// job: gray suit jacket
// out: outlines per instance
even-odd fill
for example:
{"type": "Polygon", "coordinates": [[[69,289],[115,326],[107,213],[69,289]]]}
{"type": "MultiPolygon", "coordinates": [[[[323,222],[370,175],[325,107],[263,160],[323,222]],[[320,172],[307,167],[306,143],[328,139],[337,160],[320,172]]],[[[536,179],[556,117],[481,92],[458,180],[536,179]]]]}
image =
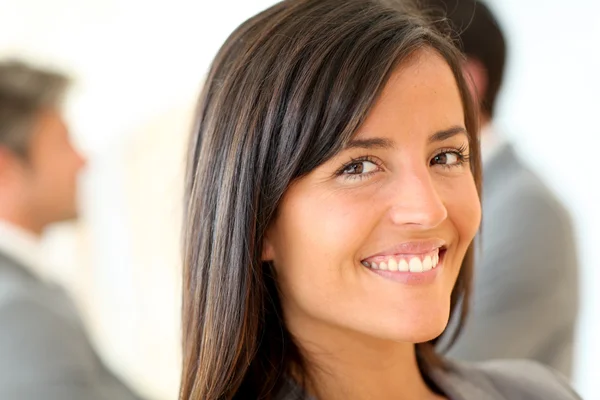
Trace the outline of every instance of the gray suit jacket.
{"type": "MultiPolygon", "coordinates": [[[[528,361],[494,361],[480,364],[456,363],[450,363],[449,368],[445,370],[434,370],[428,376],[431,382],[447,397],[452,400],[581,400],[579,396],[570,388],[563,377],[552,370],[534,362],[528,361]]],[[[306,394],[303,389],[290,380],[286,380],[284,385],[277,393],[274,400],[316,400],[315,398],[306,394]]]]}
{"type": "Polygon", "coordinates": [[[477,257],[470,315],[462,334],[448,356],[470,361],[479,361],[502,358],[526,358],[535,360],[550,366],[567,376],[571,374],[574,332],[578,309],[578,271],[572,226],[568,214],[537,176],[519,161],[512,147],[506,145],[484,169],[483,206],[483,219],[479,253],[477,257]]]}
{"type": "Polygon", "coordinates": [[[61,289],[44,284],[12,260],[0,253],[0,400],[134,400],[138,398],[112,374],[105,367],[92,348],[75,308],[61,289]]]}

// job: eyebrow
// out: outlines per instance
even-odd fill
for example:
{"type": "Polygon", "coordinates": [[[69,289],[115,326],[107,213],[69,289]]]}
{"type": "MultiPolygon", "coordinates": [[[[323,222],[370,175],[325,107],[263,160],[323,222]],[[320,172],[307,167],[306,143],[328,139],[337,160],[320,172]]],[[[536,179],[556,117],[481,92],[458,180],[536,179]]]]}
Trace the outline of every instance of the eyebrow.
{"type": "Polygon", "coordinates": [[[441,131],[437,132],[428,138],[429,143],[433,143],[443,141],[453,137],[457,135],[462,134],[466,135],[470,142],[470,138],[465,128],[461,126],[455,126],[448,129],[441,131]]]}
{"type": "Polygon", "coordinates": [[[360,148],[365,149],[389,149],[394,147],[394,141],[390,139],[375,137],[377,138],[359,139],[353,139],[346,145],[346,149],[360,148]]]}
{"type": "MultiPolygon", "coordinates": [[[[376,138],[360,139],[352,139],[345,147],[345,149],[352,149],[356,148],[369,149],[390,149],[395,147],[395,144],[393,140],[385,138],[375,137],[376,138]]],[[[465,128],[460,126],[455,126],[448,129],[437,132],[430,136],[428,140],[429,143],[441,142],[460,134],[465,134],[470,141],[470,139],[465,128]]]]}

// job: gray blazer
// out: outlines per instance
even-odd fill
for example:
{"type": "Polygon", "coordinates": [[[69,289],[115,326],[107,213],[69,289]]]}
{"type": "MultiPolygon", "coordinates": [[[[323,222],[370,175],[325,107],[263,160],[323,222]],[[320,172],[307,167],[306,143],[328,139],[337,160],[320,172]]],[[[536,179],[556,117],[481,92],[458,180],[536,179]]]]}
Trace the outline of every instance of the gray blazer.
{"type": "Polygon", "coordinates": [[[578,310],[578,271],[572,226],[568,214],[537,176],[519,161],[512,147],[506,145],[484,169],[483,203],[483,219],[479,253],[477,258],[470,315],[462,334],[448,355],[462,360],[479,361],[502,358],[525,358],[535,360],[550,366],[567,376],[571,374],[574,334],[578,310]]]}
{"type": "MultiPolygon", "coordinates": [[[[578,400],[582,399],[566,384],[565,378],[546,367],[532,361],[496,361],[479,364],[451,363],[447,370],[434,370],[429,375],[430,379],[444,396],[452,400],[578,400]]],[[[288,379],[276,396],[274,400],[317,400],[305,394],[302,389],[288,379]]]]}
{"type": "Polygon", "coordinates": [[[42,283],[15,262],[0,253],[0,400],[134,400],[138,398],[105,367],[94,351],[87,337],[74,306],[62,290],[42,283]]]}

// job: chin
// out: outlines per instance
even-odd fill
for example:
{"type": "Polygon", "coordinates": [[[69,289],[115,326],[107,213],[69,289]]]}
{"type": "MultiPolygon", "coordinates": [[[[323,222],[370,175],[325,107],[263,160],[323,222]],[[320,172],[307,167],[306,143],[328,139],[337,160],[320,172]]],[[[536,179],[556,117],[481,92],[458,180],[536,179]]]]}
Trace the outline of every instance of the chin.
{"type": "Polygon", "coordinates": [[[436,338],[440,336],[444,331],[447,325],[446,323],[442,325],[427,327],[423,327],[421,330],[413,332],[411,336],[410,334],[411,339],[407,341],[414,343],[422,343],[427,342],[436,338]]]}
{"type": "Polygon", "coordinates": [[[76,222],[79,218],[79,215],[76,213],[64,213],[59,216],[55,216],[50,222],[50,223],[55,224],[68,224],[76,222]]]}
{"type": "Polygon", "coordinates": [[[73,207],[68,210],[67,210],[63,213],[62,220],[65,222],[72,222],[76,221],[79,217],[79,210],[75,207],[73,207]]]}
{"type": "Polygon", "coordinates": [[[386,339],[392,340],[398,342],[423,343],[439,337],[445,331],[449,318],[449,312],[438,312],[432,313],[425,316],[421,315],[415,315],[411,318],[405,317],[395,321],[389,319],[390,324],[380,329],[378,336],[385,336],[386,339]],[[387,333],[385,335],[381,335],[382,331],[387,333]]]}
{"type": "Polygon", "coordinates": [[[446,324],[439,324],[432,326],[420,326],[404,327],[390,332],[384,336],[380,333],[377,335],[380,339],[389,340],[396,342],[415,343],[421,343],[430,341],[440,336],[444,331],[446,327],[446,324]]]}

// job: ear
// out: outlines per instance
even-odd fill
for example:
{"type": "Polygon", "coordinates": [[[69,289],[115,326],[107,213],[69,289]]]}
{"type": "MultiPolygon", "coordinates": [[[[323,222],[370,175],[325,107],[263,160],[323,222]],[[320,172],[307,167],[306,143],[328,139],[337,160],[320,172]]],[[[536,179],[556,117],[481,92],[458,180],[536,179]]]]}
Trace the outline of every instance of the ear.
{"type": "Polygon", "coordinates": [[[0,145],[0,180],[4,181],[5,180],[14,175],[15,169],[17,165],[17,159],[13,152],[4,146],[0,145]]]}
{"type": "Polygon", "coordinates": [[[480,103],[484,98],[486,94],[488,86],[488,74],[486,69],[482,62],[474,58],[468,58],[463,64],[463,71],[473,97],[480,103]]]}

